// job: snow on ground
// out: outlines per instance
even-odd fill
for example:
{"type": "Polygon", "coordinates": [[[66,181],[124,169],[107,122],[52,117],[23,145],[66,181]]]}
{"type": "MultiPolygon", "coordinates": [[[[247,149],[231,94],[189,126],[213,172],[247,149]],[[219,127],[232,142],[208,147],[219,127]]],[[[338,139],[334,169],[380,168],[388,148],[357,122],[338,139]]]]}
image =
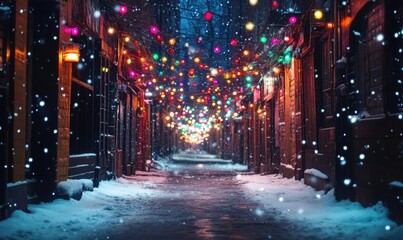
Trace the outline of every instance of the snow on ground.
{"type": "Polygon", "coordinates": [[[184,173],[197,171],[202,172],[228,172],[247,171],[247,166],[239,164],[232,164],[230,160],[217,160],[214,155],[210,155],[203,153],[199,153],[206,155],[202,161],[195,159],[192,157],[184,157],[189,154],[194,152],[188,150],[173,156],[182,156],[182,161],[177,161],[173,160],[173,161],[167,158],[157,158],[152,161],[158,163],[159,169],[168,171],[172,171],[177,174],[184,172],[184,173]],[[182,164],[186,162],[193,164],[182,164]],[[210,159],[213,161],[209,162],[209,160],[210,159]]]}
{"type": "Polygon", "coordinates": [[[387,214],[387,209],[380,203],[368,208],[363,208],[359,203],[348,201],[337,202],[334,197],[333,189],[325,195],[323,191],[316,191],[302,182],[273,175],[262,176],[258,175],[243,175],[239,174],[236,177],[240,183],[243,183],[250,196],[257,200],[265,208],[256,210],[257,215],[267,212],[272,212],[276,209],[278,213],[278,219],[282,218],[293,221],[299,221],[307,231],[315,232],[322,239],[334,239],[334,236],[340,236],[336,239],[403,239],[403,225],[398,226],[396,223],[388,219],[387,214]]]}
{"type": "Polygon", "coordinates": [[[193,164],[186,164],[172,163],[167,170],[169,170],[173,171],[177,174],[184,172],[185,173],[198,171],[196,172],[230,172],[245,171],[247,170],[247,166],[239,164],[224,164],[220,163],[212,164],[208,164],[202,163],[196,164],[196,170],[193,164]]]}
{"type": "MultiPolygon", "coordinates": [[[[234,164],[182,164],[170,164],[168,159],[158,159],[158,164],[166,170],[181,173],[191,174],[190,168],[217,172],[231,171],[238,182],[244,189],[247,195],[262,205],[261,209],[254,209],[256,215],[269,214],[275,215],[278,220],[284,219],[294,223],[313,233],[321,239],[403,239],[403,225],[399,226],[388,218],[386,209],[381,203],[369,208],[363,208],[359,204],[348,201],[336,202],[332,190],[325,195],[323,191],[318,192],[299,181],[287,179],[272,175],[246,175],[250,172],[237,172],[246,170],[246,166],[234,164]]],[[[0,239],[47,239],[56,237],[60,239],[77,239],[81,236],[97,236],[97,231],[102,231],[103,226],[118,225],[135,215],[137,208],[153,198],[173,198],[176,194],[163,192],[160,185],[166,180],[167,172],[154,170],[150,172],[137,171],[137,175],[120,178],[115,181],[102,181],[99,187],[90,192],[84,192],[80,201],[58,199],[51,203],[45,203],[29,206],[30,214],[19,211],[14,212],[11,218],[0,222],[0,239]],[[121,214],[130,211],[129,215],[121,214]]]]}
{"type": "MultiPolygon", "coordinates": [[[[72,199],[68,200],[58,199],[50,203],[44,203],[36,205],[29,205],[30,214],[19,210],[14,212],[11,218],[0,222],[0,239],[80,239],[80,236],[96,236],[96,232],[103,228],[104,225],[118,224],[125,221],[125,216],[121,216],[122,210],[117,207],[121,204],[121,208],[127,209],[127,202],[135,202],[137,207],[150,198],[160,196],[160,192],[155,185],[156,180],[161,181],[161,177],[149,176],[138,176],[131,179],[126,179],[120,178],[115,181],[102,181],[99,188],[95,188],[92,192],[84,192],[80,201],[72,199]]],[[[129,211],[134,214],[135,209],[130,209],[129,211]]]]}
{"type": "Polygon", "coordinates": [[[208,154],[207,152],[200,150],[191,150],[189,149],[184,151],[180,151],[176,154],[172,154],[172,159],[174,162],[178,162],[185,163],[183,162],[194,163],[232,163],[232,160],[225,160],[216,155],[208,154]]]}

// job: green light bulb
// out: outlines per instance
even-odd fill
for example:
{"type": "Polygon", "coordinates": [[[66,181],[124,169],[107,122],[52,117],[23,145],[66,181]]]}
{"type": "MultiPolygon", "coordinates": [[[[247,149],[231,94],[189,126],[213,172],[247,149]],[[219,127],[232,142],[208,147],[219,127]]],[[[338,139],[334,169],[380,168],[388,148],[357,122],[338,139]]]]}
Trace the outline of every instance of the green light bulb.
{"type": "Polygon", "coordinates": [[[267,42],[267,37],[265,36],[261,36],[260,38],[260,42],[264,44],[267,42]]]}

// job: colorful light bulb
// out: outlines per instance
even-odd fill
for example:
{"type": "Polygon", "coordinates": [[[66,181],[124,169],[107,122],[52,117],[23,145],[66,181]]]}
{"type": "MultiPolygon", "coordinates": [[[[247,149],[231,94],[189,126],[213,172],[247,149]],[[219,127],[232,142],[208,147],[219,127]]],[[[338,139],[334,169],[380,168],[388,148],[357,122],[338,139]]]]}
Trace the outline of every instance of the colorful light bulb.
{"type": "Polygon", "coordinates": [[[291,24],[295,24],[297,22],[297,18],[295,16],[291,16],[289,19],[289,23],[291,24]]]}
{"type": "Polygon", "coordinates": [[[159,29],[155,26],[151,26],[150,28],[150,32],[153,34],[157,34],[159,31],[159,29]]]}
{"type": "Polygon", "coordinates": [[[237,44],[237,40],[236,39],[232,39],[230,42],[230,43],[232,46],[236,46],[237,44]]]}
{"type": "Polygon", "coordinates": [[[128,9],[127,10],[127,6],[123,5],[120,5],[119,8],[119,13],[121,14],[125,14],[126,13],[128,9]]]}
{"type": "Polygon", "coordinates": [[[213,16],[213,13],[209,11],[206,11],[204,14],[204,16],[205,20],[209,21],[212,20],[213,16]]]}

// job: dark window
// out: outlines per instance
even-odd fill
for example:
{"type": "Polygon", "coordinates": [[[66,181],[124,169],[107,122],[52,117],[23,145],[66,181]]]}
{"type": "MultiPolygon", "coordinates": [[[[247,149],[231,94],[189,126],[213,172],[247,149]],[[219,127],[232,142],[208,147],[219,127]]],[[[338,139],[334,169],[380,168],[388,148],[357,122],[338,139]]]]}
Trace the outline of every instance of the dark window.
{"type": "Polygon", "coordinates": [[[352,25],[351,32],[352,43],[350,61],[350,71],[349,80],[352,85],[355,92],[355,107],[357,111],[357,114],[380,114],[384,113],[383,100],[383,95],[384,61],[384,46],[382,46],[384,26],[383,22],[384,16],[384,11],[382,5],[378,5],[368,10],[364,13],[359,14],[352,25]]]}
{"type": "Polygon", "coordinates": [[[328,37],[324,37],[317,40],[315,47],[315,65],[314,74],[316,94],[317,95],[316,102],[317,120],[317,124],[321,127],[327,127],[332,126],[333,122],[333,104],[332,86],[331,57],[331,53],[330,42],[328,37]]]}
{"type": "Polygon", "coordinates": [[[93,110],[93,90],[85,86],[81,85],[74,81],[72,84],[71,106],[70,139],[70,154],[74,154],[91,153],[93,152],[93,110]]]}
{"type": "Polygon", "coordinates": [[[80,44],[80,61],[77,63],[73,63],[72,70],[72,76],[77,79],[83,82],[92,86],[93,86],[94,79],[95,79],[93,75],[94,73],[94,62],[95,54],[94,47],[94,42],[92,38],[88,36],[84,35],[80,36],[73,41],[80,44]]]}

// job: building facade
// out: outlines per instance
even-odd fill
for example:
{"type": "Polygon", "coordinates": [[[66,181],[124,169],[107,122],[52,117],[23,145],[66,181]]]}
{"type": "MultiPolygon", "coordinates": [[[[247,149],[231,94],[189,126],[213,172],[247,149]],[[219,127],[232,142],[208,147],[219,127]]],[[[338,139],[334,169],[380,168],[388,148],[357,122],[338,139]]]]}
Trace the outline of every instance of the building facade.
{"type": "Polygon", "coordinates": [[[401,190],[396,183],[402,182],[402,153],[401,149],[402,117],[401,59],[402,37],[398,26],[402,21],[402,5],[396,1],[376,1],[356,0],[354,1],[313,1],[305,6],[296,29],[291,34],[295,40],[287,46],[292,49],[293,55],[292,60],[286,64],[277,64],[278,72],[274,74],[270,66],[257,85],[261,91],[260,97],[252,99],[244,98],[241,111],[243,117],[232,120],[231,124],[234,130],[241,120],[241,127],[239,136],[233,133],[232,146],[243,146],[234,150],[234,159],[243,164],[249,164],[255,173],[282,173],[286,178],[304,179],[305,183],[318,190],[335,190],[335,196],[337,200],[348,199],[359,202],[366,207],[382,200],[390,210],[391,217],[401,222],[402,216],[401,190]],[[316,19],[315,10],[321,10],[321,17],[316,19]]]}
{"type": "Polygon", "coordinates": [[[48,0],[34,1],[21,1],[0,1],[1,22],[0,33],[0,99],[1,103],[0,148],[2,171],[0,185],[0,219],[8,218],[15,209],[27,210],[27,204],[42,201],[50,201],[57,197],[57,184],[68,179],[92,179],[95,187],[102,180],[134,174],[137,169],[144,169],[144,164],[147,159],[151,159],[150,120],[150,107],[144,96],[144,91],[127,78],[127,74],[118,64],[119,51],[124,31],[112,21],[106,12],[97,17],[93,17],[96,10],[109,7],[100,1],[79,1],[75,0],[59,1],[48,0]],[[80,55],[72,62],[65,57],[72,49],[80,55]],[[112,27],[116,28],[116,35],[107,31],[112,27]]]}

